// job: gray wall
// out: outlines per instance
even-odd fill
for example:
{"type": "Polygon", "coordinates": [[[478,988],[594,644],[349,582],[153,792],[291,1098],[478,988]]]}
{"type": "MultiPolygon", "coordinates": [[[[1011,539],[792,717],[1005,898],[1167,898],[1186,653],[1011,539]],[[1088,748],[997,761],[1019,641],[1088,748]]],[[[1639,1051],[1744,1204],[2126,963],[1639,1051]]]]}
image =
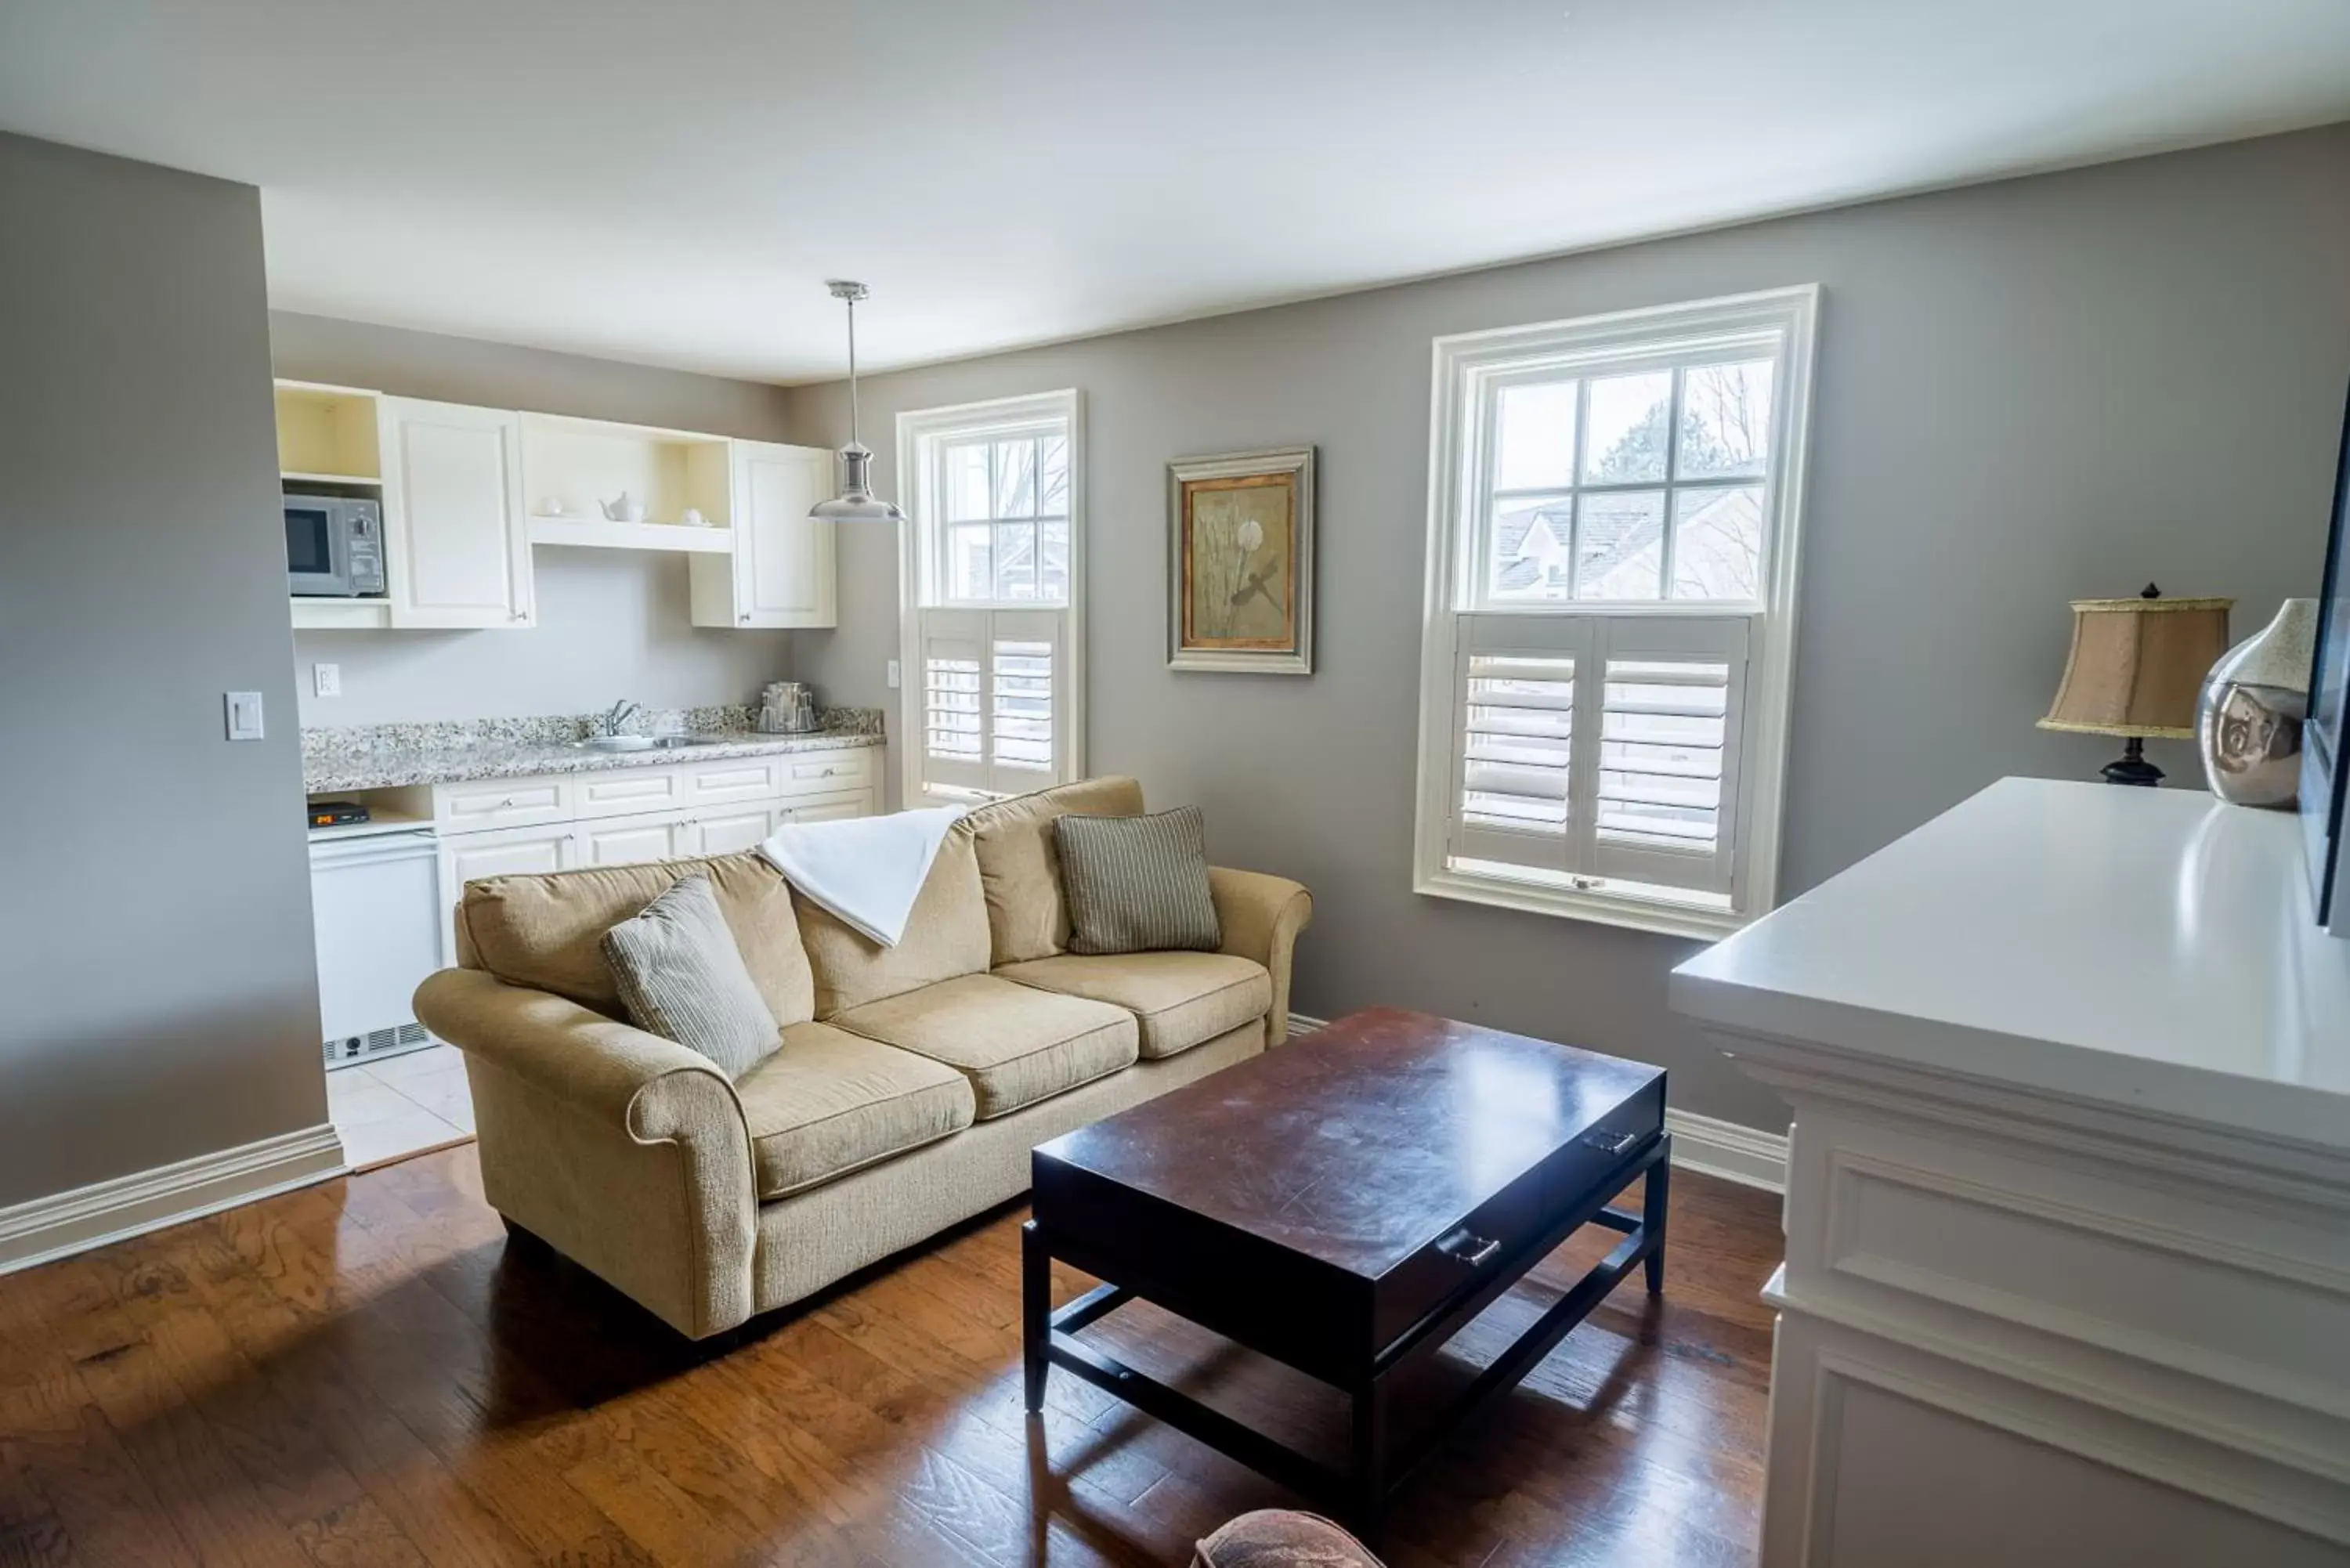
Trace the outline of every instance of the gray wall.
{"type": "MultiPolygon", "coordinates": [[[[2350,126],[1826,213],[879,378],[866,385],[866,434],[892,496],[896,411],[1070,386],[1083,389],[1088,426],[1089,767],[1139,774],[1154,802],[1201,804],[1218,860],[1295,875],[1317,892],[1316,923],[1301,945],[1296,1008],[1319,1016],[1393,1001],[1665,1064],[1682,1107],[1759,1127],[1784,1124],[1780,1104],[1713,1055],[1665,1006],[1665,976],[1693,945],[1609,928],[1419,898],[1409,891],[1432,337],[1812,281],[1825,286],[1782,888],[1792,898],[2004,774],[2090,776],[2119,743],[2036,732],[2064,660],[2070,597],[2130,594],[2153,578],[2168,593],[2235,595],[2240,636],[2262,625],[2284,596],[2314,592],[2350,348],[2350,126]],[[1176,674],[1164,669],[1164,463],[1177,456],[1306,442],[1320,448],[1317,674],[1309,679],[1176,674]]],[[[838,630],[796,634],[796,670],[846,702],[895,703],[883,668],[896,651],[896,543],[886,532],[843,530],[838,630]]],[[[846,437],[843,389],[828,385],[792,395],[795,439],[823,444],[846,437]]],[[[2182,784],[2197,778],[2186,746],[2158,743],[2157,760],[2182,784]]]]}
{"type": "Polygon", "coordinates": [[[11,886],[0,975],[0,1206],[317,1125],[326,1115],[275,459],[259,200],[255,189],[0,134],[0,731],[9,737],[0,791],[11,886]],[[268,738],[234,745],[224,738],[223,692],[263,691],[268,738]]]}
{"type": "MultiPolygon", "coordinates": [[[[693,628],[688,618],[686,558],[625,552],[546,548],[534,552],[538,626],[527,631],[298,632],[295,640],[304,724],[336,725],[591,711],[624,695],[653,708],[750,701],[764,682],[788,677],[789,633],[693,628]],[[320,700],[313,694],[310,665],[322,659],[340,666],[342,696],[320,700]]],[[[621,421],[766,440],[782,440],[783,391],[774,387],[443,336],[280,312],[269,320],[277,374],[447,401],[621,421]]]]}

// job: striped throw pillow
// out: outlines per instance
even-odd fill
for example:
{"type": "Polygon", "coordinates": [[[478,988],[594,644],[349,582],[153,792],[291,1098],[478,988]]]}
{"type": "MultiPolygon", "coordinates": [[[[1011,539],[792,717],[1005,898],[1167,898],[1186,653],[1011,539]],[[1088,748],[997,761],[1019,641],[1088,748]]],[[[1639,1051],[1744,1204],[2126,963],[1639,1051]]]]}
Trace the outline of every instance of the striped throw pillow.
{"type": "Polygon", "coordinates": [[[1055,828],[1064,892],[1071,926],[1069,951],[1089,955],[1170,950],[1215,950],[1221,946],[1221,929],[1211,894],[1201,812],[1192,805],[1156,814],[1127,816],[1060,815],[1055,828]]]}
{"type": "Polygon", "coordinates": [[[607,930],[599,944],[629,1020],[641,1030],[681,1044],[710,1059],[733,1081],[780,1049],[780,1029],[752,978],[706,875],[683,877],[653,899],[639,914],[607,930]]]}

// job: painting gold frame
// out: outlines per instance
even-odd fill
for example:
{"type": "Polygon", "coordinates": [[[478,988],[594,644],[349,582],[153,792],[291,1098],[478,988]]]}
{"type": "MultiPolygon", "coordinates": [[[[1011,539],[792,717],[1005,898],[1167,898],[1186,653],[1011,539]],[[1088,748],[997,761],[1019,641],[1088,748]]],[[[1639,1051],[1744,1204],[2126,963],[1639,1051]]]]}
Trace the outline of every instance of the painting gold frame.
{"type": "Polygon", "coordinates": [[[1175,461],[1168,468],[1170,557],[1168,639],[1170,668],[1187,670],[1312,674],[1314,572],[1315,450],[1300,447],[1175,461]]]}

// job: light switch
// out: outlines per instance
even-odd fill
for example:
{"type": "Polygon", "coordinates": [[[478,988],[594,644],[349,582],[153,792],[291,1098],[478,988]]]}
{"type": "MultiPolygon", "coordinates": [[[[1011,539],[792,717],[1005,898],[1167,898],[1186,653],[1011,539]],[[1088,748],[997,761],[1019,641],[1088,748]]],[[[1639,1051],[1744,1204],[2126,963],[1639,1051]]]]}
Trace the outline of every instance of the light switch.
{"type": "Polygon", "coordinates": [[[887,661],[886,670],[886,686],[892,690],[899,689],[901,682],[900,660],[893,659],[887,661]]]}
{"type": "Polygon", "coordinates": [[[340,694],[339,665],[328,662],[314,663],[314,693],[320,698],[331,698],[340,694]]]}
{"type": "Polygon", "coordinates": [[[264,738],[263,696],[259,691],[232,691],[224,694],[227,740],[233,741],[258,741],[264,738]]]}

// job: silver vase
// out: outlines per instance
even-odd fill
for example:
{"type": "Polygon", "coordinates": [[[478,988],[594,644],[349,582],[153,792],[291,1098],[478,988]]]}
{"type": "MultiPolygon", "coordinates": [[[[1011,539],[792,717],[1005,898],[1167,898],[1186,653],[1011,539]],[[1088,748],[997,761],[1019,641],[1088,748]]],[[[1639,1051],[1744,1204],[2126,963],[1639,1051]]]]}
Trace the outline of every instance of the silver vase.
{"type": "Polygon", "coordinates": [[[2199,750],[2211,793],[2226,802],[2246,805],[2291,809],[2296,803],[2302,741],[2317,622],[2317,601],[2310,598],[2287,599],[2269,626],[2228,651],[2212,668],[2200,691],[2197,727],[2199,750]]]}

